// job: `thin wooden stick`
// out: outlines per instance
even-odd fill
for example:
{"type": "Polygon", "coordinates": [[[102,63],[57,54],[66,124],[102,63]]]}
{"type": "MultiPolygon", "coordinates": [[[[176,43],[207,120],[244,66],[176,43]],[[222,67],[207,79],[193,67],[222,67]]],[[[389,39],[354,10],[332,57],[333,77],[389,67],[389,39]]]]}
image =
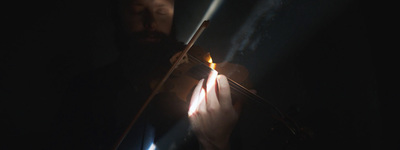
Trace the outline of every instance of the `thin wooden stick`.
{"type": "Polygon", "coordinates": [[[174,70],[180,63],[180,62],[190,49],[201,34],[208,25],[210,21],[206,20],[200,25],[196,32],[191,39],[189,43],[188,43],[183,51],[175,62],[164,77],[159,83],[145,102],[139,111],[126,129],[123,134],[117,142],[114,148],[114,150],[118,150],[117,149],[120,145],[138,119],[143,112],[154,97],[159,91],[165,82],[167,80],[174,70]]]}

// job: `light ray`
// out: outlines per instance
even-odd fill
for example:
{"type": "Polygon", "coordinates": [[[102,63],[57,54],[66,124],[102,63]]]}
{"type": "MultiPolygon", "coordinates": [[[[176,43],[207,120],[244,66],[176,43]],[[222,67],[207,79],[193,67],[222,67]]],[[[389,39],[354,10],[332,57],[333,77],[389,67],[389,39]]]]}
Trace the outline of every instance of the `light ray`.
{"type": "MultiPolygon", "coordinates": [[[[218,9],[221,4],[222,4],[223,0],[213,0],[213,1],[208,8],[205,14],[202,19],[199,23],[197,27],[196,28],[196,29],[200,27],[201,23],[206,20],[210,20],[215,13],[218,9]]],[[[194,31],[190,37],[193,37],[195,33],[194,31]]],[[[185,44],[188,44],[189,40],[185,42],[187,43],[185,44]]]]}

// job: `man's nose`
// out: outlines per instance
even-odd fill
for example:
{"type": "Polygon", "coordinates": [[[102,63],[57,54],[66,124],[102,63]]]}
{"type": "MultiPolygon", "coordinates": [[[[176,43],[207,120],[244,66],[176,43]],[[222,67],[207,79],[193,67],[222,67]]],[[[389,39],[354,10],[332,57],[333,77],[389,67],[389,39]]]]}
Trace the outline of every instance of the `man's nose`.
{"type": "Polygon", "coordinates": [[[157,23],[155,19],[154,14],[149,11],[147,11],[144,18],[144,25],[145,29],[150,30],[151,30],[151,31],[156,29],[157,25],[157,23]]]}

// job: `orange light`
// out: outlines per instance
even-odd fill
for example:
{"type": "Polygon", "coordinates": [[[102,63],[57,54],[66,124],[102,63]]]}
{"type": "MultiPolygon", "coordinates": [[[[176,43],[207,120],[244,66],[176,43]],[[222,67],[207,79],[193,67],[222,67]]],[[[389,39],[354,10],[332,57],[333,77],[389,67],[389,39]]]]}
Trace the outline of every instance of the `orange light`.
{"type": "Polygon", "coordinates": [[[208,61],[210,63],[209,66],[211,68],[215,70],[216,64],[217,63],[213,63],[211,56],[208,61]]]}
{"type": "Polygon", "coordinates": [[[213,63],[211,56],[208,61],[209,63],[213,63]]]}
{"type": "Polygon", "coordinates": [[[208,66],[211,68],[215,70],[216,64],[214,63],[212,63],[208,66]]]}

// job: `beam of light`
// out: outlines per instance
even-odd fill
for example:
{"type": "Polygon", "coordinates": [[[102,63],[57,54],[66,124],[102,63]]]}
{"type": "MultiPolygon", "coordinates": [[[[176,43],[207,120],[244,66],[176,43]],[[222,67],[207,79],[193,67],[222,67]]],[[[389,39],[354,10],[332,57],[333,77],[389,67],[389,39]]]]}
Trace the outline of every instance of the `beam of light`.
{"type": "Polygon", "coordinates": [[[255,6],[249,16],[245,22],[239,30],[233,37],[231,40],[231,47],[226,55],[225,60],[227,62],[231,61],[233,57],[236,53],[238,51],[250,50],[252,51],[256,49],[259,43],[259,41],[268,36],[265,32],[260,32],[259,27],[266,28],[262,26],[265,25],[274,17],[277,10],[281,8],[282,4],[282,0],[260,0],[253,6],[255,6]]]}
{"type": "Polygon", "coordinates": [[[223,1],[224,0],[213,0],[213,1],[209,7],[202,20],[204,21],[205,20],[210,20],[223,1]]]}
{"type": "MultiPolygon", "coordinates": [[[[200,22],[196,28],[196,29],[200,27],[201,23],[206,20],[210,20],[215,13],[216,11],[222,3],[224,1],[222,0],[213,0],[213,1],[208,8],[205,14],[200,22]]],[[[193,37],[195,33],[194,31],[190,37],[193,37]]],[[[188,43],[191,38],[189,38],[189,39],[186,43],[187,45],[188,43]]]]}
{"type": "MultiPolygon", "coordinates": [[[[216,80],[218,73],[217,71],[213,70],[212,69],[209,80],[207,80],[206,87],[208,89],[204,90],[202,87],[199,95],[192,95],[196,97],[197,98],[194,98],[192,103],[189,108],[188,115],[191,116],[196,112],[200,104],[200,103],[204,101],[207,93],[210,92],[210,89],[215,86],[216,86],[216,80]]],[[[204,82],[203,83],[204,85],[204,82]]]]}
{"type": "Polygon", "coordinates": [[[147,150],[156,150],[156,146],[153,142],[147,150]]]}

